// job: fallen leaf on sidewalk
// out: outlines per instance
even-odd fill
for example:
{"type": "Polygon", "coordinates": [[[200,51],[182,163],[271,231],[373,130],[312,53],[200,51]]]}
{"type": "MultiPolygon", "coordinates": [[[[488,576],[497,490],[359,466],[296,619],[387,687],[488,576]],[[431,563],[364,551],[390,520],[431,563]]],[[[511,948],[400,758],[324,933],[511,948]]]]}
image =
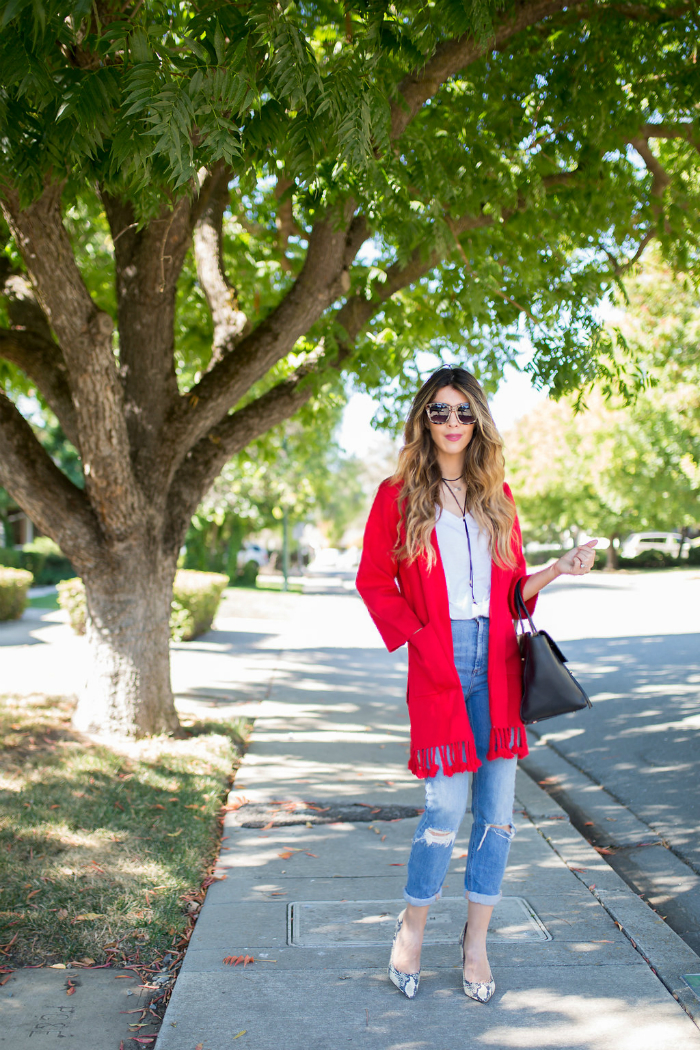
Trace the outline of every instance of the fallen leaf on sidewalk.
{"type": "Polygon", "coordinates": [[[588,822],[584,822],[584,826],[594,826],[594,822],[592,821],[586,821],[588,822]]]}
{"type": "Polygon", "coordinates": [[[318,859],[318,855],[314,854],[309,851],[306,850],[302,852],[311,857],[318,859]]]}
{"type": "Polygon", "coordinates": [[[405,866],[405,863],[404,863],[393,862],[388,865],[390,866],[405,866]]]}
{"type": "Polygon", "coordinates": [[[291,858],[293,856],[293,852],[289,851],[284,851],[286,852],[280,853],[278,855],[279,857],[286,860],[291,858]]]}
{"type": "Polygon", "coordinates": [[[232,1038],[236,1039],[246,1034],[247,1030],[242,1030],[236,1035],[232,1038]]]}
{"type": "Polygon", "coordinates": [[[249,963],[254,963],[255,961],[254,957],[247,955],[243,955],[235,956],[231,955],[224,958],[223,963],[227,965],[231,965],[236,966],[243,962],[244,969],[249,963]]]}
{"type": "Polygon", "coordinates": [[[310,803],[306,803],[306,808],[319,812],[327,812],[331,807],[321,807],[314,805],[310,803]]]}
{"type": "Polygon", "coordinates": [[[385,841],[386,837],[387,837],[385,833],[384,835],[381,836],[380,841],[385,841]]]}
{"type": "Polygon", "coordinates": [[[574,872],[583,873],[587,871],[587,869],[583,868],[570,866],[570,870],[574,872]]]}
{"type": "Polygon", "coordinates": [[[9,981],[12,976],[14,971],[13,971],[4,976],[0,981],[0,986],[2,986],[9,981]]]}
{"type": "Polygon", "coordinates": [[[68,984],[66,994],[69,995],[75,994],[76,990],[75,984],[68,978],[67,986],[68,984]]]}

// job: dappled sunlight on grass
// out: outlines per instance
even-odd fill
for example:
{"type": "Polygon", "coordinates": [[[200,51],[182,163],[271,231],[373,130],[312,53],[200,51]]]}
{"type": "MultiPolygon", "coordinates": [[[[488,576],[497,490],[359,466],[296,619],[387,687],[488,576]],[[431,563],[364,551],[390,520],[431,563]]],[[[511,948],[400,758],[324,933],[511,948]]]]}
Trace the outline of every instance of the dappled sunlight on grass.
{"type": "Polygon", "coordinates": [[[196,892],[217,851],[221,810],[247,727],[243,722],[190,724],[183,739],[152,738],[119,746],[93,742],[74,731],[69,723],[73,705],[63,699],[36,697],[0,699],[0,738],[4,747],[0,763],[0,942],[10,945],[8,961],[31,964],[90,957],[101,963],[109,958],[111,945],[127,954],[167,949],[182,935],[187,922],[187,898],[196,892]]]}

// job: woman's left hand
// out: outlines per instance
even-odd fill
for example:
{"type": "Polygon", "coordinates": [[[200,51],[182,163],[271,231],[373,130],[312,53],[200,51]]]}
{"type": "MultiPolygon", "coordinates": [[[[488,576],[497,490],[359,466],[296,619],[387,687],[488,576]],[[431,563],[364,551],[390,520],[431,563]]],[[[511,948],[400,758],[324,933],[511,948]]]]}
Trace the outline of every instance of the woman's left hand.
{"type": "Polygon", "coordinates": [[[572,549],[562,556],[555,564],[556,569],[562,574],[577,575],[583,575],[589,572],[593,566],[595,559],[595,554],[593,549],[596,545],[598,541],[594,539],[581,546],[572,549]]]}

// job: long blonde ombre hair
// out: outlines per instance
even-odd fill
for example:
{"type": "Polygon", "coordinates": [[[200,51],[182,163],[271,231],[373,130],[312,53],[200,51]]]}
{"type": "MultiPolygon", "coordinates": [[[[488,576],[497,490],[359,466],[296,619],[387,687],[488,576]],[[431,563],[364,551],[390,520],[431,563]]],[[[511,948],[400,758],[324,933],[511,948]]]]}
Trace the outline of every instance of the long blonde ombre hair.
{"type": "Polygon", "coordinates": [[[430,541],[435,522],[436,507],[442,507],[442,476],[425,409],[440,389],[449,386],[460,392],[469,404],[476,419],[472,438],[465,451],[464,478],[466,486],[466,506],[488,537],[492,559],[502,567],[512,567],[516,564],[512,546],[512,532],[515,519],[515,506],[503,491],[505,471],[502,440],[493,421],[484,392],[474,376],[461,367],[443,367],[433,374],[417,392],[404,427],[404,445],[400,452],[397,470],[392,481],[401,484],[399,499],[400,520],[395,555],[410,562],[424,554],[431,569],[436,560],[435,552],[430,541]]]}

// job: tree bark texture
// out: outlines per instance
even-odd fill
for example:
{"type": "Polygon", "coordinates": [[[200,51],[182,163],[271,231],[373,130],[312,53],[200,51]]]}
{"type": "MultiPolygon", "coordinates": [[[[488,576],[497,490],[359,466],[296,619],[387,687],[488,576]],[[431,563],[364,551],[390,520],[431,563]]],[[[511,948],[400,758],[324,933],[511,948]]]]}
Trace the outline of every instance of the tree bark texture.
{"type": "Polygon", "coordinates": [[[87,623],[88,663],[85,685],[80,695],[73,723],[84,732],[136,737],[173,732],[179,727],[171,689],[169,651],[169,623],[175,562],[147,543],[123,551],[119,559],[110,561],[84,576],[88,613],[87,623]]]}

